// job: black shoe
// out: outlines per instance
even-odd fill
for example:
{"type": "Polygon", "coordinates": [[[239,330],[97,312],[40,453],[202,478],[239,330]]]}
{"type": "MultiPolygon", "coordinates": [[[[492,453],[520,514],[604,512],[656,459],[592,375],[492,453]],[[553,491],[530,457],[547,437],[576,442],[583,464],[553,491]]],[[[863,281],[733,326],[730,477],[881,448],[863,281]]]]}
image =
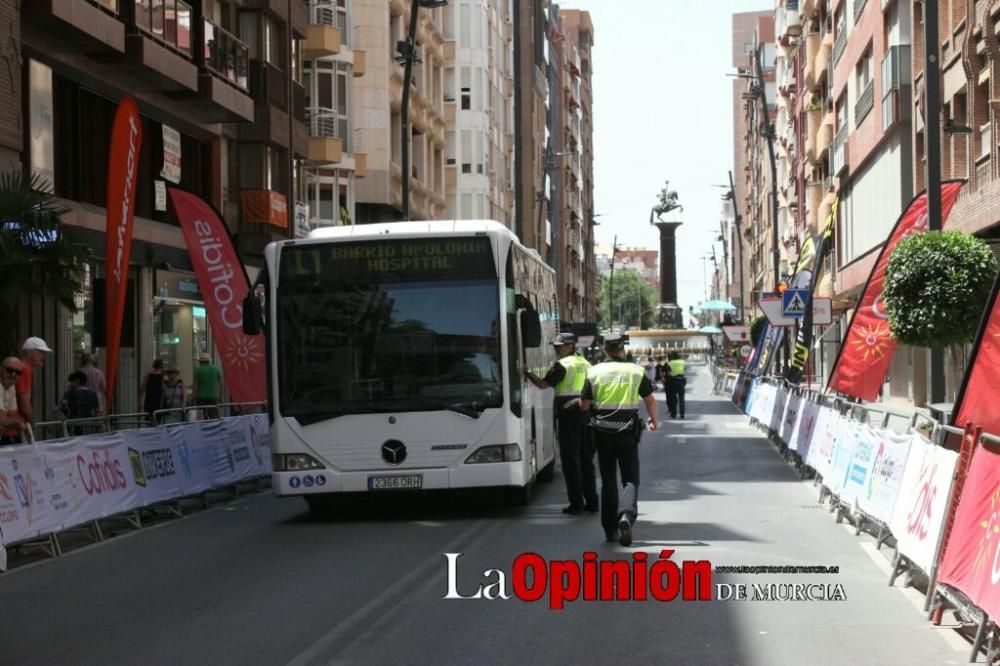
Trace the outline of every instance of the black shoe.
{"type": "Polygon", "coordinates": [[[613,543],[619,540],[619,535],[617,531],[614,531],[605,533],[606,539],[606,543],[613,543]]]}
{"type": "Polygon", "coordinates": [[[588,505],[584,507],[584,509],[587,513],[591,514],[595,514],[599,512],[599,505],[594,504],[596,505],[588,505]]]}
{"type": "Polygon", "coordinates": [[[562,511],[563,514],[574,515],[581,515],[585,509],[579,506],[570,505],[563,508],[562,511]]]}
{"type": "Polygon", "coordinates": [[[630,546],[632,542],[632,526],[628,519],[623,517],[619,523],[619,537],[618,541],[621,546],[626,547],[630,546]]]}

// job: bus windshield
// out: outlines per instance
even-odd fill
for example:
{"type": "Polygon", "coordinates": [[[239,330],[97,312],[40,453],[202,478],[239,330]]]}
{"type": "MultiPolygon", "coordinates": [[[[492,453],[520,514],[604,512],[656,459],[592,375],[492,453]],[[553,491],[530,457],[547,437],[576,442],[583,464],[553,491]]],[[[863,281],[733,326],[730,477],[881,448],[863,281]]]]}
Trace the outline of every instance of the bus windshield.
{"type": "Polygon", "coordinates": [[[283,415],[297,418],[304,425],[349,414],[413,411],[451,410],[476,419],[484,409],[503,406],[501,369],[499,285],[487,239],[474,239],[467,242],[430,245],[422,241],[389,241],[337,244],[342,253],[334,254],[329,246],[290,247],[283,250],[277,296],[279,403],[283,415]],[[448,261],[448,250],[468,252],[459,260],[448,261]],[[418,261],[424,255],[439,258],[434,262],[418,261]],[[387,263],[380,254],[398,258],[387,263]],[[294,257],[297,252],[312,253],[304,257],[294,257]]]}

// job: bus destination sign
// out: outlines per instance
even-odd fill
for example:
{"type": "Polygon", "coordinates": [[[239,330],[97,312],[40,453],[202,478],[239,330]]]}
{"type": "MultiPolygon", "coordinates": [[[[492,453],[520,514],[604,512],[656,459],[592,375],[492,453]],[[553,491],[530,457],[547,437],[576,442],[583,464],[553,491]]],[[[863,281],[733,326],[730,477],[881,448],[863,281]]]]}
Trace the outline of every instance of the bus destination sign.
{"type": "Polygon", "coordinates": [[[416,281],[440,279],[476,279],[495,278],[497,274],[489,238],[470,238],[398,239],[290,246],[282,250],[281,269],[282,280],[317,279],[339,283],[399,281],[416,281]]]}

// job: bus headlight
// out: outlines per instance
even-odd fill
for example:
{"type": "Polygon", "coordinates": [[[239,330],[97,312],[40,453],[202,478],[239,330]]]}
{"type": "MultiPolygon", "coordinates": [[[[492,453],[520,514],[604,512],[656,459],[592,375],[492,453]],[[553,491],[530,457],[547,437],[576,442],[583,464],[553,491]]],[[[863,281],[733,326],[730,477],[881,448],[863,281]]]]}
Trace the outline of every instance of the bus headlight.
{"type": "Polygon", "coordinates": [[[480,447],[465,459],[466,464],[497,463],[506,462],[514,462],[522,460],[521,450],[518,444],[512,443],[513,444],[495,445],[480,447]]]}
{"type": "Polygon", "coordinates": [[[310,455],[298,453],[299,454],[273,454],[272,459],[273,471],[296,471],[316,469],[324,469],[323,465],[310,455]]]}

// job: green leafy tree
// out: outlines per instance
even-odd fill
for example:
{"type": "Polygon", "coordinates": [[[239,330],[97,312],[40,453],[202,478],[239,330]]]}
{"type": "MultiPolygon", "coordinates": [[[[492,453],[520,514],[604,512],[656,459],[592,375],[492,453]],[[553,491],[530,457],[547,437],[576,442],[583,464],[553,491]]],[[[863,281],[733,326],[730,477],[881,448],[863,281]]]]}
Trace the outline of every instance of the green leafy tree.
{"type": "Polygon", "coordinates": [[[22,303],[50,298],[72,310],[76,310],[75,297],[82,292],[84,264],[93,256],[89,248],[68,238],[59,219],[67,210],[56,205],[53,196],[45,192],[47,185],[36,176],[28,176],[19,170],[0,174],[0,321],[6,322],[0,329],[0,354],[14,353],[20,340],[30,333],[19,329],[22,303]]]}
{"type": "Polygon", "coordinates": [[[640,274],[633,270],[623,270],[614,272],[613,287],[613,300],[610,276],[606,275],[599,276],[598,296],[597,303],[599,324],[601,328],[611,328],[612,324],[621,328],[634,328],[641,315],[642,328],[648,328],[654,325],[658,300],[657,292],[640,274]],[[613,322],[609,317],[609,310],[613,302],[613,322]]]}
{"type": "Polygon", "coordinates": [[[973,342],[999,266],[992,252],[982,240],[955,230],[915,234],[900,242],[893,251],[888,262],[883,290],[883,297],[892,335],[903,344],[936,349],[973,342]]]}

